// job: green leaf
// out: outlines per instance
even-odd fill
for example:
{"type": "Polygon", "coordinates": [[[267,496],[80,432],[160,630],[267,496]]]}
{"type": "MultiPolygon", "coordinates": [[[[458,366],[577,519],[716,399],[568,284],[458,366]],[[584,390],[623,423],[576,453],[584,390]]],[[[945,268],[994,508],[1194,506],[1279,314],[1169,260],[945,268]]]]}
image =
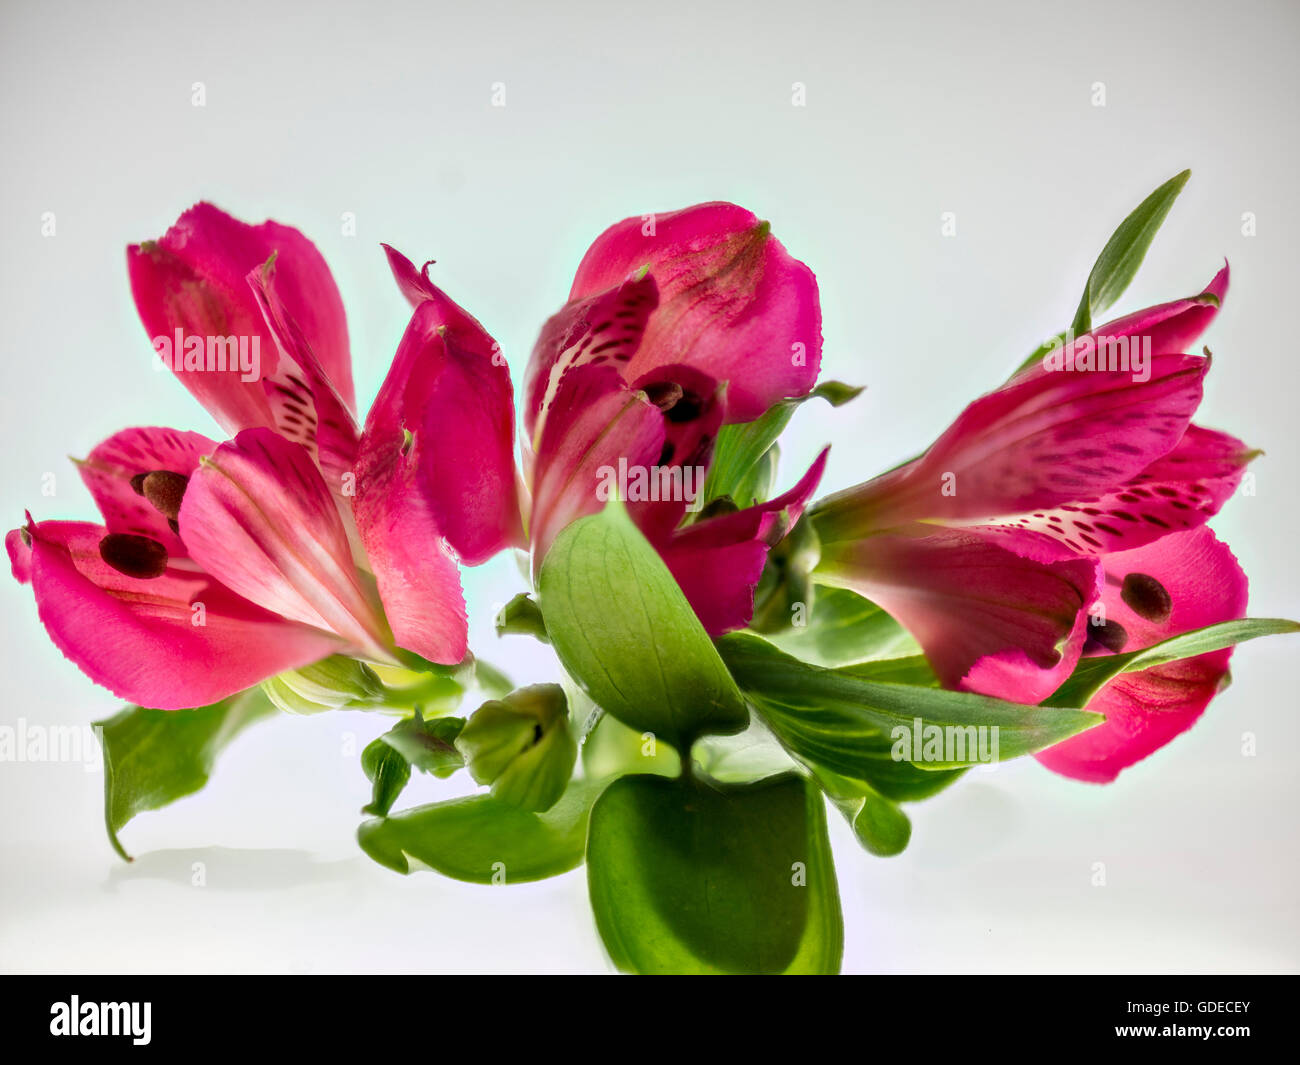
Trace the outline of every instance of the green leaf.
{"type": "Polygon", "coordinates": [[[529,635],[544,643],[549,642],[541,612],[534,600],[526,593],[517,593],[501,610],[496,617],[495,626],[498,637],[509,635],[529,635]]]}
{"type": "Polygon", "coordinates": [[[809,398],[822,398],[836,408],[850,401],[861,393],[863,388],[828,380],[819,385],[806,396],[780,401],[752,422],[724,426],[718,433],[703,492],[704,505],[722,497],[730,497],[742,508],[764,499],[751,498],[754,484],[762,479],[755,477],[754,470],[787,426],[796,409],[809,398]]]}
{"type": "Polygon", "coordinates": [[[380,737],[370,743],[363,749],[361,760],[363,770],[372,784],[372,801],[362,808],[362,813],[380,816],[387,814],[408,783],[411,775],[410,763],[380,737]]]}
{"type": "Polygon", "coordinates": [[[378,863],[403,874],[426,866],[452,878],[475,883],[512,883],[539,880],[574,869],[583,861],[589,813],[603,783],[576,779],[556,804],[542,814],[532,813],[488,795],[476,795],[413,808],[385,818],[366,821],[358,828],[358,841],[363,850],[378,863]]]}
{"type": "Polygon", "coordinates": [[[1190,170],[1185,170],[1160,186],[1124,219],[1104,247],[1091,271],[1071,328],[1077,336],[1090,331],[1095,317],[1113,305],[1128,287],[1141,264],[1155,236],[1190,175],[1190,170]]]}
{"type": "Polygon", "coordinates": [[[629,774],[655,774],[675,777],[681,773],[681,758],[672,746],[647,733],[639,733],[609,715],[601,714],[583,742],[581,750],[584,773],[590,779],[604,779],[629,774]]]}
{"type": "Polygon", "coordinates": [[[898,779],[888,767],[909,762],[923,771],[965,768],[978,759],[959,755],[976,753],[975,737],[979,729],[992,730],[985,753],[996,737],[996,760],[1002,761],[1047,747],[1103,721],[1101,715],[1080,710],[1026,706],[976,694],[872,680],[874,663],[829,670],[798,661],[753,634],[737,633],[722,637],[717,645],[730,670],[767,724],[792,753],[813,766],[829,769],[843,776],[872,783],[898,779]],[[932,726],[954,741],[937,755],[927,750],[895,757],[895,746],[932,726]],[[959,738],[966,751],[954,749],[959,738]]]}
{"type": "Polygon", "coordinates": [[[675,579],[617,500],[600,512],[572,523],[559,536],[543,561],[538,584],[546,628],[563,666],[598,706],[639,732],[652,732],[684,752],[701,732],[736,732],[747,726],[748,714],[743,699],[675,579]]]}
{"type": "Polygon", "coordinates": [[[480,657],[476,657],[474,661],[474,680],[478,689],[492,698],[500,698],[507,694],[515,688],[514,683],[507,674],[480,657]]]}
{"type": "Polygon", "coordinates": [[[912,828],[910,820],[897,804],[866,783],[845,778],[824,770],[818,770],[815,775],[823,790],[848,821],[861,845],[871,854],[883,857],[895,856],[904,850],[910,840],[912,828]]]}
{"type": "Polygon", "coordinates": [[[413,717],[402,720],[388,732],[375,739],[363,750],[361,761],[363,770],[372,784],[372,800],[361,812],[381,816],[386,815],[409,781],[412,767],[440,778],[446,778],[464,765],[464,760],[454,743],[465,725],[464,718],[437,718],[425,720],[417,709],[413,717]]]}
{"type": "Polygon", "coordinates": [[[110,842],[122,859],[132,860],[119,841],[118,833],[137,813],[158,809],[201,789],[206,784],[218,754],[250,723],[276,713],[274,706],[259,689],[251,689],[209,706],[187,710],[162,710],[131,707],[97,725],[101,732],[105,772],[105,821],[110,842]]]}
{"type": "Polygon", "coordinates": [[[832,973],[838,971],[843,943],[838,892],[826,831],[824,805],[816,787],[795,774],[741,787],[724,787],[686,778],[671,780],[655,776],[625,776],[610,784],[593,809],[587,852],[589,892],[597,926],[614,963],[627,972],[650,974],[757,973],[832,973]]]}
{"type": "Polygon", "coordinates": [[[916,654],[920,650],[914,639],[890,615],[875,604],[851,591],[828,586],[817,586],[805,625],[788,628],[769,636],[770,641],[789,654],[817,665],[832,667],[874,659],[916,654]]]}
{"type": "Polygon", "coordinates": [[[1300,632],[1300,623],[1284,619],[1240,619],[1208,626],[1178,635],[1143,650],[1081,659],[1070,677],[1044,702],[1044,706],[1086,705],[1110,680],[1122,673],[1138,671],[1221,649],[1262,636],[1300,632]]]}

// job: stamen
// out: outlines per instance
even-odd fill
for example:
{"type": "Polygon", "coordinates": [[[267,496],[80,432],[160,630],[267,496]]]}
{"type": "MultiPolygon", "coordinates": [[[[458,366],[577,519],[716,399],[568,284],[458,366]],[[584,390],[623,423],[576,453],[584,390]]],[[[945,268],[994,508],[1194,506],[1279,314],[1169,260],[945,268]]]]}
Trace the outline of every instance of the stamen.
{"type": "Polygon", "coordinates": [[[146,474],[142,482],[142,494],[151,505],[162,515],[172,521],[177,518],[183,497],[189,481],[187,476],[169,471],[159,470],[146,474]]]}
{"type": "Polygon", "coordinates": [[[1164,586],[1155,578],[1143,573],[1133,572],[1125,576],[1121,588],[1121,598],[1126,605],[1142,618],[1154,622],[1163,622],[1168,619],[1172,610],[1172,598],[1164,586]]]}
{"type": "Polygon", "coordinates": [[[109,533],[100,540],[99,547],[100,555],[104,562],[117,571],[127,576],[140,579],[152,579],[160,576],[166,571],[168,558],[166,547],[149,537],[133,534],[109,533]]]}
{"type": "Polygon", "coordinates": [[[683,388],[675,382],[670,381],[654,382],[645,386],[644,391],[648,400],[662,411],[667,412],[683,397],[683,388]]]}
{"type": "Polygon", "coordinates": [[[1089,622],[1087,629],[1087,635],[1083,649],[1085,653],[1103,650],[1114,653],[1118,653],[1122,651],[1127,640],[1127,632],[1120,624],[1112,620],[1107,620],[1104,624],[1095,626],[1089,622]]]}

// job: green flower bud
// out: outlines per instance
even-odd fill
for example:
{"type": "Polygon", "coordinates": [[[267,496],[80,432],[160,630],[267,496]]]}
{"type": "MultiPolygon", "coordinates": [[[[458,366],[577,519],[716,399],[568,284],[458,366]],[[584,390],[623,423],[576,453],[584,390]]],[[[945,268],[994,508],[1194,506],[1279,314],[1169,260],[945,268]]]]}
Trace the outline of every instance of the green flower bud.
{"type": "Polygon", "coordinates": [[[369,706],[377,704],[385,689],[372,671],[362,663],[342,655],[335,655],[300,669],[286,671],[263,682],[262,687],[272,702],[280,709],[294,714],[311,714],[351,706],[369,706]]]}
{"type": "Polygon", "coordinates": [[[504,698],[484,703],[468,722],[456,741],[475,782],[490,785],[495,798],[533,812],[546,811],[557,801],[567,785],[576,760],[577,746],[569,728],[567,704],[562,688],[553,684],[542,684],[516,690],[504,698]]]}

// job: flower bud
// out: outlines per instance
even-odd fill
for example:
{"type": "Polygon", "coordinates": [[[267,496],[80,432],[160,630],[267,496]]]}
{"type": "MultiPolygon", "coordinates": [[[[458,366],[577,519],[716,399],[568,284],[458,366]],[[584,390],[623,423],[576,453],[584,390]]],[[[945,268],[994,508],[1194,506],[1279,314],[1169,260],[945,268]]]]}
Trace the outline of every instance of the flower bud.
{"type": "Polygon", "coordinates": [[[262,687],[272,702],[280,709],[294,714],[309,714],[347,707],[362,707],[375,705],[382,698],[384,687],[372,671],[362,663],[342,655],[334,655],[303,668],[283,672],[263,682],[262,687]]]}
{"type": "Polygon", "coordinates": [[[476,783],[492,785],[492,794],[500,800],[533,812],[546,811],[557,801],[567,785],[576,759],[577,747],[569,728],[567,704],[562,688],[553,684],[542,684],[516,690],[503,699],[485,702],[467,723],[456,742],[476,783]]]}

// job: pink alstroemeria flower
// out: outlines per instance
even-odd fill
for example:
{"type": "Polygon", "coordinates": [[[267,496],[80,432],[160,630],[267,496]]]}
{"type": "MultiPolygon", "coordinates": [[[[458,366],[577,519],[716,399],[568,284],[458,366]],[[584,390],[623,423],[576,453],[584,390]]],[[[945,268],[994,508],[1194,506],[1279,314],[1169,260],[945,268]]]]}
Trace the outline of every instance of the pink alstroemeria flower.
{"type": "MultiPolygon", "coordinates": [[[[1229,285],[1226,266],[1199,296],[1160,305],[1102,326],[1068,346],[1060,359],[1066,367],[1084,350],[1105,350],[1104,338],[1149,342],[1150,361],[1143,372],[1119,368],[1059,369],[1037,362],[968,407],[923,456],[880,477],[821,501],[811,512],[823,548],[816,578],[860,592],[890,612],[915,636],[944,684],[1027,702],[1043,700],[1067,677],[1098,630],[1089,626],[1088,610],[1107,593],[1107,580],[1134,550],[1172,540],[1203,524],[1233,492],[1252,453],[1233,438],[1189,423],[1200,402],[1209,356],[1185,354],[1213,319],[1229,285]]],[[[1183,605],[1179,618],[1214,612],[1208,601],[1183,605]]]]}
{"type": "MultiPolygon", "coordinates": [[[[1101,600],[1105,608],[1105,624],[1091,629],[1102,638],[1091,641],[1085,655],[1136,651],[1185,632],[1244,616],[1247,599],[1247,580],[1231,551],[1205,526],[1174,533],[1137,548],[1102,556],[1105,579],[1101,600]]],[[[1192,726],[1223,685],[1233,648],[1224,649],[1115,677],[1089,702],[1088,709],[1105,713],[1106,722],[1035,755],[1043,765],[1068,777],[1096,783],[1112,782],[1123,769],[1143,759],[1192,726]]]]}
{"type": "Polygon", "coordinates": [[[158,354],[234,439],[220,444],[199,434],[160,428],[127,429],[97,446],[79,466],[105,524],[31,520],[6,538],[15,577],[33,587],[40,617],[57,646],[94,680],[134,703],[169,709],[208,704],[274,675],[338,652],[391,663],[399,646],[432,661],[454,663],[466,654],[466,618],[455,563],[434,543],[426,547],[427,566],[442,579],[417,617],[398,609],[385,615],[384,589],[403,582],[407,555],[372,543],[367,555],[357,549],[351,504],[353,472],[382,461],[358,443],[346,322],[334,280],[316,248],[297,231],[273,222],[249,226],[204,203],[188,210],[161,240],[128,248],[128,263],[138,311],[158,354]]]}
{"type": "MultiPolygon", "coordinates": [[[[412,454],[399,476],[424,516],[465,562],[477,562],[505,546],[531,547],[535,571],[557,535],[568,524],[606,505],[601,481],[613,470],[645,470],[647,481],[700,488],[720,425],[754,420],[781,399],[806,395],[816,382],[821,352],[820,309],[815,278],[752,213],[731,204],[709,203],[666,214],[628,219],[611,227],[587,250],[573,283],[568,303],[544,325],[525,373],[523,388],[523,479],[519,485],[512,459],[511,388],[500,349],[476,321],[459,308],[405,257],[389,249],[390,264],[400,287],[417,308],[397,359],[412,367],[392,389],[394,401],[381,419],[373,411],[363,439],[385,436],[391,449],[405,427],[412,454]],[[474,460],[439,443],[449,431],[474,460]]],[[[777,498],[736,512],[689,520],[686,492],[654,492],[655,498],[626,497],[630,512],[666,562],[707,629],[715,634],[744,626],[753,614],[753,592],[770,548],[799,517],[824,469],[824,453],[794,487],[777,498]]],[[[361,484],[359,516],[366,511],[367,485],[361,484]]]]}

